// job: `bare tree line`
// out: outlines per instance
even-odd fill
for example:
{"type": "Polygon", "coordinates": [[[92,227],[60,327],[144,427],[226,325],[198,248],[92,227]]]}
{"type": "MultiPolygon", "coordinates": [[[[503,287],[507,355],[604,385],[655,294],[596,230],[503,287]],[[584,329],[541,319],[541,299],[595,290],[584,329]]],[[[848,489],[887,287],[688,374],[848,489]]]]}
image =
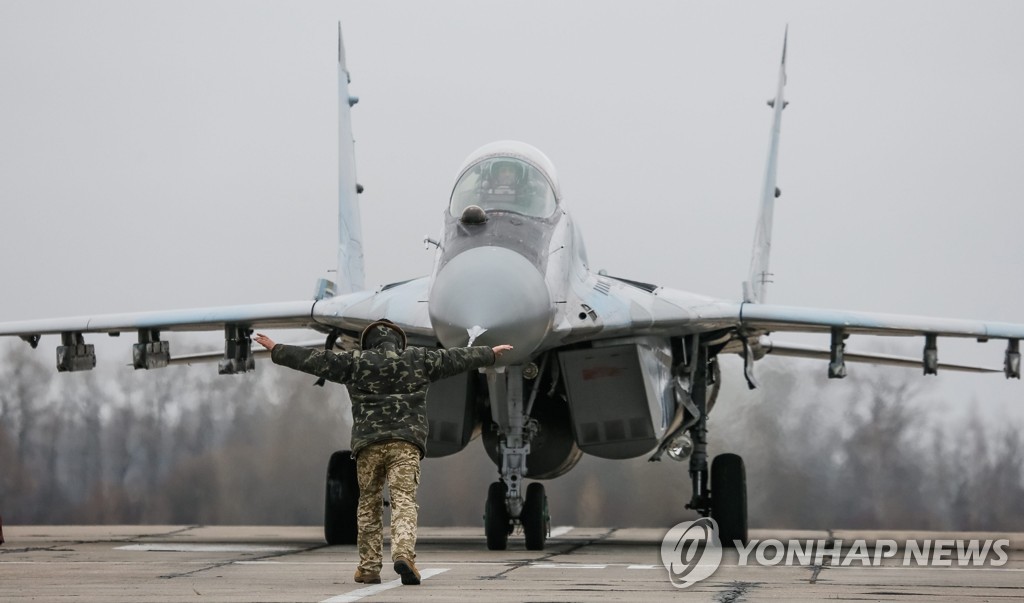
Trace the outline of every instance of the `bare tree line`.
{"type": "MultiPolygon", "coordinates": [[[[221,377],[211,365],[136,372],[57,374],[43,354],[20,345],[3,348],[0,366],[0,511],[8,523],[319,524],[322,518],[323,480],[328,456],[348,443],[347,397],[340,386],[314,387],[310,378],[261,362],[256,375],[221,377]]],[[[1024,517],[1016,505],[1024,496],[1024,442],[1018,425],[992,429],[976,419],[961,427],[939,420],[933,408],[938,397],[917,374],[879,369],[861,370],[841,384],[827,382],[801,365],[771,364],[761,374],[765,399],[737,400],[740,384],[727,381],[710,421],[712,450],[738,452],[747,460],[750,519],[753,527],[1024,530],[1024,517]]],[[[557,524],[667,527],[693,515],[682,507],[691,495],[686,463],[604,460],[586,456],[571,473],[547,483],[552,517],[557,524]]],[[[425,460],[420,498],[423,525],[479,525],[487,486],[498,474],[477,441],[463,451],[448,458],[425,460]]]]}
{"type": "Polygon", "coordinates": [[[39,359],[41,355],[19,347],[7,349],[0,370],[0,509],[9,523],[312,523],[322,502],[313,493],[322,493],[324,465],[329,454],[347,441],[346,396],[331,396],[321,388],[309,387],[313,380],[270,370],[256,376],[218,377],[215,366],[173,367],[145,373],[117,372],[117,377],[104,379],[94,373],[58,374],[39,359]]]}

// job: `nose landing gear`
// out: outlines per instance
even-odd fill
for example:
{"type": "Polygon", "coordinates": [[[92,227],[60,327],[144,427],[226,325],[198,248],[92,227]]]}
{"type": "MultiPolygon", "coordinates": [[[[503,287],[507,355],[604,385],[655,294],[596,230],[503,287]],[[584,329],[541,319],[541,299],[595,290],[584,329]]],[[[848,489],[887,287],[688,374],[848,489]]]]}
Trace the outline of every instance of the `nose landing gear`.
{"type": "Polygon", "coordinates": [[[521,519],[527,550],[543,550],[550,530],[550,519],[544,485],[535,481],[528,486],[521,516],[521,519]]]}
{"type": "Polygon", "coordinates": [[[550,530],[550,520],[544,485],[534,482],[526,489],[525,500],[522,492],[523,478],[527,471],[526,463],[533,431],[526,428],[527,419],[523,403],[523,382],[521,366],[508,366],[503,374],[493,370],[487,372],[492,418],[500,429],[501,480],[490,484],[484,514],[485,534],[489,550],[503,550],[507,548],[508,536],[513,533],[517,525],[521,526],[526,540],[526,548],[530,550],[543,550],[550,530]]]}
{"type": "Polygon", "coordinates": [[[497,481],[490,485],[485,505],[484,520],[484,526],[487,545],[488,550],[506,550],[508,537],[512,532],[514,526],[506,506],[506,497],[507,489],[503,481],[497,481]]]}
{"type": "Polygon", "coordinates": [[[527,489],[519,518],[513,518],[508,511],[507,489],[503,481],[497,481],[490,485],[485,505],[484,526],[488,550],[506,550],[509,536],[514,532],[517,523],[521,526],[527,550],[543,550],[550,531],[550,518],[544,486],[540,483],[531,483],[527,489]]]}

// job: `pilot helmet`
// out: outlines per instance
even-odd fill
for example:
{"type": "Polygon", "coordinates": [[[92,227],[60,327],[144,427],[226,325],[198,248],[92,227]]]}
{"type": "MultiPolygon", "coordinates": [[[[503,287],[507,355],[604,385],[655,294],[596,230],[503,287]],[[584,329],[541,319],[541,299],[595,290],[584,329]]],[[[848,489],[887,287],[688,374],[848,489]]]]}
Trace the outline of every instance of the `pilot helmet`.
{"type": "Polygon", "coordinates": [[[523,174],[523,166],[517,161],[506,159],[500,159],[493,162],[490,169],[490,180],[497,184],[498,177],[502,170],[506,168],[510,169],[513,175],[512,184],[517,184],[522,180],[523,174]]]}
{"type": "Polygon", "coordinates": [[[363,331],[360,337],[360,347],[364,350],[372,349],[386,344],[390,344],[394,347],[395,351],[401,351],[405,349],[407,345],[407,337],[404,331],[397,325],[385,318],[381,318],[367,326],[363,331]]]}

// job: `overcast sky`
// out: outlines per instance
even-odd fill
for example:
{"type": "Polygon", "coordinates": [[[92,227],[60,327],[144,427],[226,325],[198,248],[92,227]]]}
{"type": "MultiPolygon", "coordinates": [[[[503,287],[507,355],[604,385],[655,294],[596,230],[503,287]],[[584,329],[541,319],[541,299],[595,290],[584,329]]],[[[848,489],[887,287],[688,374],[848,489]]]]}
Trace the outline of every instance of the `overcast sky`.
{"type": "MultiPolygon", "coordinates": [[[[541,148],[557,165],[567,206],[582,226],[592,265],[612,274],[735,300],[746,275],[768,140],[770,110],[784,30],[789,25],[788,86],[782,132],[770,303],[1024,322],[1021,227],[1024,223],[1024,35],[1024,2],[604,2],[60,2],[0,0],[0,320],[305,299],[336,260],[337,135],[336,56],[338,21],[342,24],[354,94],[360,97],[354,116],[369,286],[429,273],[432,259],[421,239],[437,235],[457,166],[476,147],[495,139],[520,139],[541,148]]],[[[963,402],[978,396],[985,415],[1024,411],[1024,384],[997,376],[939,376],[939,383],[963,402]]],[[[939,344],[940,358],[1002,364],[1002,345],[939,344]]],[[[99,362],[128,362],[131,341],[121,340],[119,358],[99,362]]],[[[55,339],[40,346],[49,363],[55,339]]],[[[916,340],[905,352],[920,354],[916,340]]]]}

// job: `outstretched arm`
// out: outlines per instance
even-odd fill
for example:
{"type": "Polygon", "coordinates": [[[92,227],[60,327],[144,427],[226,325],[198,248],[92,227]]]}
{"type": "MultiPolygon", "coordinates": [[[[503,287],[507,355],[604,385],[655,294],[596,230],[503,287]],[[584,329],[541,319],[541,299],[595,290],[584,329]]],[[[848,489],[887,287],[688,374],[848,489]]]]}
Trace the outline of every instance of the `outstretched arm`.
{"type": "Polygon", "coordinates": [[[324,350],[315,350],[306,348],[275,343],[272,339],[261,333],[257,333],[253,340],[265,348],[271,350],[271,357],[274,363],[332,381],[342,383],[348,378],[351,368],[351,357],[344,353],[336,353],[324,350]]]}
{"type": "Polygon", "coordinates": [[[264,334],[258,332],[254,338],[254,341],[259,344],[266,349],[272,350],[276,344],[274,341],[264,334]]]}
{"type": "Polygon", "coordinates": [[[426,354],[426,361],[428,378],[433,381],[453,376],[463,372],[482,367],[492,365],[501,354],[513,348],[509,345],[500,345],[492,348],[484,346],[432,350],[428,350],[426,354]]]}
{"type": "Polygon", "coordinates": [[[496,359],[500,358],[500,357],[505,351],[509,351],[513,349],[513,345],[504,344],[493,347],[492,350],[496,359]]]}

